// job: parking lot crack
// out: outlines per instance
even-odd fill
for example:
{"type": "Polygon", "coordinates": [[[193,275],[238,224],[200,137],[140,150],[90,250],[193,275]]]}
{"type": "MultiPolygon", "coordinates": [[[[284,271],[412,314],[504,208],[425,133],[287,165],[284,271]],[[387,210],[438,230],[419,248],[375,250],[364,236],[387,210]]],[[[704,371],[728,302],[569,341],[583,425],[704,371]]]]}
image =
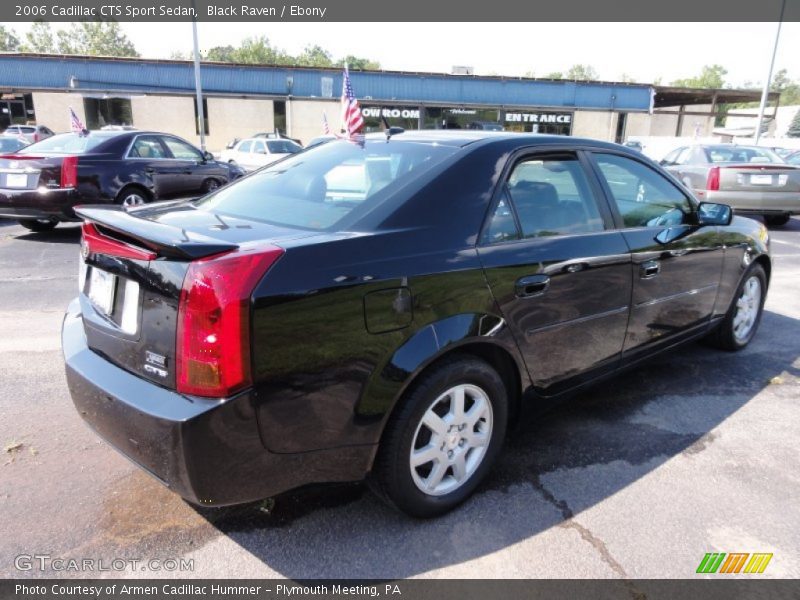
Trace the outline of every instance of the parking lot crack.
{"type": "MultiPolygon", "coordinates": [[[[609,550],[605,542],[588,528],[577,521],[573,511],[565,500],[557,498],[541,481],[538,475],[534,475],[531,482],[533,486],[544,498],[547,502],[551,504],[561,513],[563,520],[559,527],[576,531],[599,555],[601,560],[620,578],[628,580],[629,576],[622,565],[616,560],[609,550]]],[[[632,598],[645,598],[644,594],[631,583],[627,586],[632,598]]]]}

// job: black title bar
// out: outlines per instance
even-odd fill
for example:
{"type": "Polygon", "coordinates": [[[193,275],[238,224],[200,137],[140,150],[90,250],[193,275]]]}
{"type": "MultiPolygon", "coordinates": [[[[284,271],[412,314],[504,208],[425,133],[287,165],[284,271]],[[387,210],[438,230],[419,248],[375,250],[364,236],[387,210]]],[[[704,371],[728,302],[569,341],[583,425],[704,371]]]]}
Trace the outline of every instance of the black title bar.
{"type": "MultiPolygon", "coordinates": [[[[470,2],[414,0],[289,0],[285,2],[263,0],[4,0],[0,4],[0,22],[28,22],[38,20],[57,22],[89,21],[93,20],[136,22],[204,21],[233,22],[253,21],[268,22],[290,21],[359,22],[614,22],[778,22],[784,0],[527,0],[494,0],[490,2],[470,2]]],[[[800,21],[800,0],[785,0],[784,21],[800,21]]],[[[680,28],[676,25],[676,43],[680,43],[680,28]]]]}

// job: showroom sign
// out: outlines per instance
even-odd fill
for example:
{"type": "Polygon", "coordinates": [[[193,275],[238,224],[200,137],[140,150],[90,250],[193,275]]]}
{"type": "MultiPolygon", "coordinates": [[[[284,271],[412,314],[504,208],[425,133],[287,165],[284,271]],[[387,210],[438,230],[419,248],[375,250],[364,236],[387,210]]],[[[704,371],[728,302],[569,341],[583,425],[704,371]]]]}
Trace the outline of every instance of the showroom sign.
{"type": "Polygon", "coordinates": [[[389,118],[419,119],[420,113],[419,108],[401,108],[397,107],[393,108],[382,107],[364,107],[362,110],[362,115],[366,118],[379,118],[382,116],[389,118]]]}

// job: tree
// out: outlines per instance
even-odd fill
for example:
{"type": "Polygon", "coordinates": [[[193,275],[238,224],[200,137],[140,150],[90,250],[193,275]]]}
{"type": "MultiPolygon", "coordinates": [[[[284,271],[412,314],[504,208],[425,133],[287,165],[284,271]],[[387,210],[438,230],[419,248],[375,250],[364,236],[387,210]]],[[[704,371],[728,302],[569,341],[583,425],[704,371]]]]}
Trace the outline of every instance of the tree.
{"type": "Polygon", "coordinates": [[[344,58],[336,62],[336,66],[344,67],[345,62],[347,64],[349,69],[358,70],[380,70],[381,66],[379,62],[364,58],[351,55],[349,55],[344,58]]]}
{"type": "Polygon", "coordinates": [[[329,52],[317,45],[308,45],[296,59],[296,64],[300,66],[317,67],[329,67],[333,66],[333,61],[329,52]]]}
{"type": "Polygon", "coordinates": [[[44,53],[56,53],[56,48],[52,31],[49,23],[42,21],[35,21],[30,29],[25,35],[25,43],[22,44],[21,49],[23,52],[44,53]]]}
{"type": "Polygon", "coordinates": [[[781,69],[774,76],[771,87],[771,91],[778,92],[781,94],[780,99],[780,103],[785,106],[790,106],[800,104],[800,84],[789,77],[786,69],[781,69]]]}
{"type": "Polygon", "coordinates": [[[245,38],[239,47],[234,50],[229,59],[232,62],[251,64],[291,64],[292,60],[283,50],[273,47],[268,38],[264,35],[245,38]]]}
{"type": "Polygon", "coordinates": [[[134,45],[120,29],[119,23],[113,22],[81,22],[79,23],[72,23],[67,31],[61,30],[57,32],[58,49],[61,54],[75,54],[101,56],[130,57],[138,57],[139,55],[134,45]]]}
{"type": "Polygon", "coordinates": [[[566,73],[565,79],[576,81],[590,81],[598,79],[598,75],[595,69],[591,65],[575,64],[566,73]]]}
{"type": "Polygon", "coordinates": [[[700,75],[696,77],[676,80],[671,83],[672,86],[695,88],[706,88],[715,89],[722,88],[726,82],[724,78],[728,72],[723,66],[716,64],[704,66],[700,75]]]}
{"type": "Polygon", "coordinates": [[[619,81],[625,83],[635,83],[637,82],[635,78],[626,73],[622,73],[620,77],[619,81]]]}
{"type": "Polygon", "coordinates": [[[555,79],[559,80],[564,78],[564,76],[563,72],[551,72],[545,75],[546,80],[547,79],[555,79]]]}
{"type": "Polygon", "coordinates": [[[796,138],[800,138],[800,109],[798,109],[791,123],[787,132],[787,137],[796,138]]]}
{"type": "Polygon", "coordinates": [[[20,46],[20,42],[14,31],[0,24],[0,51],[5,52],[15,52],[19,50],[20,46]]]}
{"type": "Polygon", "coordinates": [[[229,45],[224,46],[219,46],[211,48],[206,54],[205,59],[210,61],[225,62],[234,62],[234,54],[236,50],[233,46],[229,45]]]}

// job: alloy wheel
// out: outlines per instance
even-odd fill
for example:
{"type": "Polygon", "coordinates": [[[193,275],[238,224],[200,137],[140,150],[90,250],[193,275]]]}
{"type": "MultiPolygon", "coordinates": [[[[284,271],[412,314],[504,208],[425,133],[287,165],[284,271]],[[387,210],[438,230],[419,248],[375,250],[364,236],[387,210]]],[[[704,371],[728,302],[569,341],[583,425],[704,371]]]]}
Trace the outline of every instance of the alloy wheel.
{"type": "Polygon", "coordinates": [[[492,406],[486,391],[472,384],[460,384],[449,389],[437,397],[424,414],[415,432],[409,459],[409,464],[413,480],[418,489],[428,495],[441,496],[455,491],[467,482],[478,468],[486,454],[492,435],[493,419],[492,406]]]}
{"type": "Polygon", "coordinates": [[[762,294],[760,278],[751,275],[746,281],[742,289],[741,294],[736,303],[736,310],[733,321],[733,332],[736,339],[741,342],[747,340],[752,331],[757,319],[760,307],[762,294]]]}

